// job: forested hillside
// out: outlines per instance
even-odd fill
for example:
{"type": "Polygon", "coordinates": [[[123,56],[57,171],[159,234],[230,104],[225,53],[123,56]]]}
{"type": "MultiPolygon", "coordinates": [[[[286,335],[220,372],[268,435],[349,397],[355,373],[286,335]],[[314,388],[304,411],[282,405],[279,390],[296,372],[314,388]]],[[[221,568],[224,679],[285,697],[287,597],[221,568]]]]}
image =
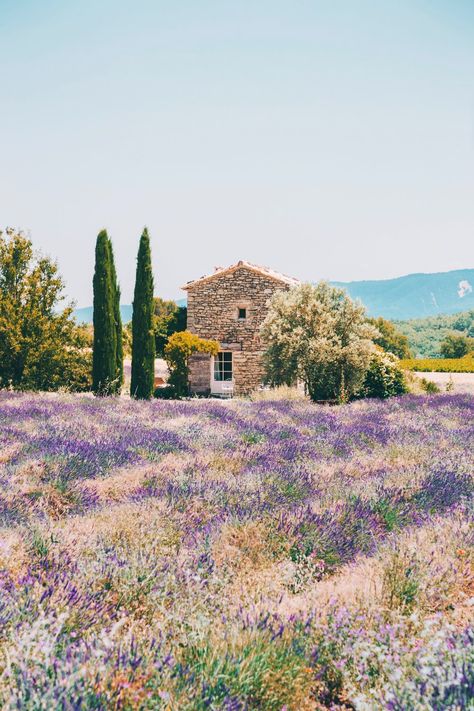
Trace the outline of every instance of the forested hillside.
{"type": "Polygon", "coordinates": [[[440,355],[440,344],[447,335],[454,332],[463,334],[471,338],[474,337],[474,310],[464,312],[452,315],[442,315],[403,321],[394,321],[398,330],[408,338],[410,348],[414,356],[419,357],[435,357],[440,355]]]}

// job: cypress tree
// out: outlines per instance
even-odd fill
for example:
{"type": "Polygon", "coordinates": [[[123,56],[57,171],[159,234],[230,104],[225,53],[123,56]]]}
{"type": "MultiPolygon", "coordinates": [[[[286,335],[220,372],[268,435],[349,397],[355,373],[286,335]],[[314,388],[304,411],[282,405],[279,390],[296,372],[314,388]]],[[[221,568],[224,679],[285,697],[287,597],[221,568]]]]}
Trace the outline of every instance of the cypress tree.
{"type": "Polygon", "coordinates": [[[150,245],[148,231],[145,227],[141,237],[138,254],[133,305],[132,330],[132,353],[131,386],[130,390],[132,397],[140,399],[148,399],[152,396],[154,387],[154,372],[155,344],[153,324],[154,305],[153,296],[153,280],[150,245]]]}
{"type": "Polygon", "coordinates": [[[112,242],[109,240],[111,264],[111,276],[114,299],[114,319],[116,335],[116,373],[113,385],[113,391],[118,394],[120,393],[124,378],[123,375],[123,352],[122,329],[122,323],[120,309],[120,298],[121,294],[116,272],[112,242]]]}
{"type": "Polygon", "coordinates": [[[110,242],[106,230],[102,230],[98,235],[96,244],[95,257],[95,269],[93,281],[93,320],[94,330],[93,353],[93,392],[97,395],[107,395],[111,393],[117,372],[116,358],[117,350],[117,334],[114,313],[114,301],[115,297],[112,276],[110,242]]]}

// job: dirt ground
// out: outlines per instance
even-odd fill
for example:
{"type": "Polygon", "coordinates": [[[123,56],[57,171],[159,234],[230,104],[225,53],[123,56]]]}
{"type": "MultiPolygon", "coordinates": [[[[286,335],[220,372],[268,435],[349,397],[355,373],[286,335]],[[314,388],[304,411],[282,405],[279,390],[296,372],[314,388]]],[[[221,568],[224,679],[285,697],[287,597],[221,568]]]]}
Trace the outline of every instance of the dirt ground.
{"type": "Polygon", "coordinates": [[[416,372],[415,374],[435,383],[443,390],[452,383],[452,388],[451,392],[458,393],[469,393],[474,395],[474,373],[451,373],[429,372],[416,372]]]}

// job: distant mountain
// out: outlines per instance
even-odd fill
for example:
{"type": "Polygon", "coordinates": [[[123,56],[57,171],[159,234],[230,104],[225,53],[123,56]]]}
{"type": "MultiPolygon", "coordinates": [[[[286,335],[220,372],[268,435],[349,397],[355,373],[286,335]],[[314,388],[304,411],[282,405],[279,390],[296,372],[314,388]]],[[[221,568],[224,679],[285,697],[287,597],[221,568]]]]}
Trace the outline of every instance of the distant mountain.
{"type": "MultiPolygon", "coordinates": [[[[93,320],[93,306],[80,308],[74,311],[74,315],[78,323],[92,324],[93,320]]],[[[132,313],[133,309],[131,304],[122,304],[120,307],[122,323],[129,323],[132,319],[132,313]]],[[[181,299],[176,301],[178,306],[186,306],[186,299],[181,299]]]]}
{"type": "MultiPolygon", "coordinates": [[[[332,282],[332,284],[346,289],[352,298],[361,300],[371,316],[382,316],[389,319],[402,320],[421,318],[443,314],[451,314],[474,309],[474,269],[466,269],[446,272],[428,274],[420,273],[387,280],[356,281],[348,282],[332,282]]],[[[77,320],[82,323],[92,323],[92,307],[78,309],[74,312],[77,320]]],[[[122,321],[126,323],[132,319],[132,305],[121,305],[122,321]]],[[[186,306],[186,298],[176,301],[179,306],[186,306]]]]}
{"type": "MultiPolygon", "coordinates": [[[[93,320],[93,307],[93,306],[76,309],[73,313],[78,323],[92,324],[93,320]]],[[[124,324],[132,320],[132,305],[125,304],[120,306],[121,315],[122,321],[124,324]]]]}
{"type": "Polygon", "coordinates": [[[474,308],[474,268],[431,274],[413,274],[389,280],[357,281],[349,282],[333,282],[334,285],[345,288],[352,298],[361,300],[371,316],[382,316],[386,318],[404,320],[444,314],[451,314],[472,309],[474,308]]]}

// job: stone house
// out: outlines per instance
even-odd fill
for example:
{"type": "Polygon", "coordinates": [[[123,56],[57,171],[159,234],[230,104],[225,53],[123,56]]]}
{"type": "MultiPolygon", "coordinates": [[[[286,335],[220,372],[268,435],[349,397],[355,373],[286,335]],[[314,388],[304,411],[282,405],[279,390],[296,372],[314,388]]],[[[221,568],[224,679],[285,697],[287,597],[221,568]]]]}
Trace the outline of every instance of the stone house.
{"type": "Polygon", "coordinates": [[[194,354],[190,360],[190,388],[192,393],[203,395],[230,396],[234,394],[247,394],[261,385],[263,378],[263,366],[262,362],[263,348],[260,338],[260,327],[267,314],[269,300],[276,291],[285,290],[298,284],[298,280],[244,261],[226,268],[217,267],[214,273],[187,283],[183,288],[188,293],[187,329],[202,338],[218,340],[221,350],[215,358],[207,354],[194,354]]]}

